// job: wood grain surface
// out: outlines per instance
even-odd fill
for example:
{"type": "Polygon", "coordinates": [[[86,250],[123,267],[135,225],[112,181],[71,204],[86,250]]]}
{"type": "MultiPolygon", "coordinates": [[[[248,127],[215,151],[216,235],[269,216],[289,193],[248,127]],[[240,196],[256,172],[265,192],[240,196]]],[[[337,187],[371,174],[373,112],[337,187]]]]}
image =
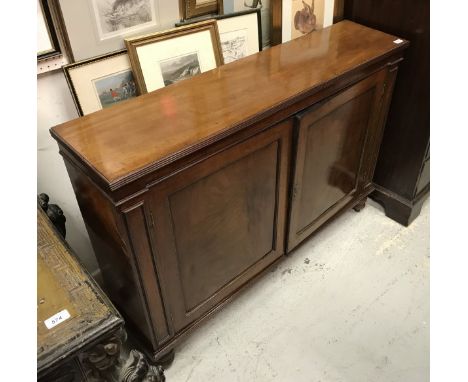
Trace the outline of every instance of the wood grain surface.
{"type": "Polygon", "coordinates": [[[326,87],[327,83],[346,73],[363,67],[392,54],[406,46],[407,42],[394,44],[395,37],[346,20],[332,26],[202,74],[190,79],[142,96],[108,109],[102,110],[52,128],[51,133],[61,144],[81,159],[85,166],[98,174],[103,182],[109,185],[125,183],[126,178],[133,179],[208,145],[252,123],[288,106],[288,101],[295,100],[308,96],[326,87]]]}

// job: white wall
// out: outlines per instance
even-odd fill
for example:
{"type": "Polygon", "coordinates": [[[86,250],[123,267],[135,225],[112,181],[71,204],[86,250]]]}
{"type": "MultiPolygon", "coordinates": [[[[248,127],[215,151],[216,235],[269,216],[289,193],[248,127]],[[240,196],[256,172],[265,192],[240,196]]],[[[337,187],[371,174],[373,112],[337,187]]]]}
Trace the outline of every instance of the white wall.
{"type": "Polygon", "coordinates": [[[67,241],[80,258],[91,273],[95,274],[98,268],[95,258],[68,175],[62,158],[58,151],[57,142],[50,136],[49,129],[58,124],[76,118],[78,115],[62,71],[55,71],[39,75],[37,85],[37,193],[45,192],[49,195],[51,203],[58,204],[63,210],[66,217],[67,241]]]}

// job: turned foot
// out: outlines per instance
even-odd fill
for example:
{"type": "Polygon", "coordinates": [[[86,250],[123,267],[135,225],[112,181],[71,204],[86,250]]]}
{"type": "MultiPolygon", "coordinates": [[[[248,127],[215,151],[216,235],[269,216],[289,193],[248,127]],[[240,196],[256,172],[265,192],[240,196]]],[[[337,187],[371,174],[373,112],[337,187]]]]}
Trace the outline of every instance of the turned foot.
{"type": "Polygon", "coordinates": [[[353,209],[357,212],[359,212],[365,207],[366,203],[367,197],[359,201],[359,203],[354,206],[353,209]]]}
{"type": "Polygon", "coordinates": [[[165,369],[169,367],[172,363],[174,361],[175,355],[175,350],[173,349],[167,353],[157,357],[155,360],[156,363],[160,365],[165,369]]]}

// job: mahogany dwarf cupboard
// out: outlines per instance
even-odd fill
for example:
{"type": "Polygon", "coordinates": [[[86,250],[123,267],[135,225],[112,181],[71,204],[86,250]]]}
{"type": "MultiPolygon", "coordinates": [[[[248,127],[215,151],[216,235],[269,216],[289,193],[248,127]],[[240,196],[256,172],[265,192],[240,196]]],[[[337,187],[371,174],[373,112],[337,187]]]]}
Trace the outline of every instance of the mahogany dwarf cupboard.
{"type": "Polygon", "coordinates": [[[397,68],[408,41],[344,20],[330,27],[121,104],[51,128],[62,154],[110,296],[126,317],[128,324],[135,327],[156,359],[172,350],[181,338],[219,308],[269,266],[276,262],[334,216],[352,207],[361,208],[368,194],[374,190],[372,178],[397,68]]]}

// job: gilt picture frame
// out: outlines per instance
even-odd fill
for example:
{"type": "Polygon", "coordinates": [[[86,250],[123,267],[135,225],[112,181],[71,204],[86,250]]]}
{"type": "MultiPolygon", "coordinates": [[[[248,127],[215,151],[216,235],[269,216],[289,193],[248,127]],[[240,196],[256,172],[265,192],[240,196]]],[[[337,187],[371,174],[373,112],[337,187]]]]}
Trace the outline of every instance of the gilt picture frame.
{"type": "Polygon", "coordinates": [[[102,109],[107,108],[138,96],[138,91],[135,82],[133,73],[127,51],[124,49],[64,66],[63,70],[79,115],[83,116],[102,109]]]}
{"type": "Polygon", "coordinates": [[[141,94],[156,90],[215,68],[223,64],[223,60],[216,20],[210,20],[134,38],[126,39],[125,42],[138,89],[141,94]]]}
{"type": "Polygon", "coordinates": [[[180,16],[181,20],[186,20],[206,15],[223,14],[223,0],[179,0],[179,6],[180,16]]]}

